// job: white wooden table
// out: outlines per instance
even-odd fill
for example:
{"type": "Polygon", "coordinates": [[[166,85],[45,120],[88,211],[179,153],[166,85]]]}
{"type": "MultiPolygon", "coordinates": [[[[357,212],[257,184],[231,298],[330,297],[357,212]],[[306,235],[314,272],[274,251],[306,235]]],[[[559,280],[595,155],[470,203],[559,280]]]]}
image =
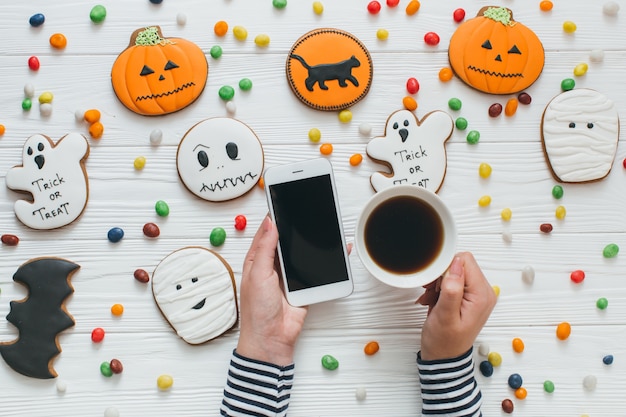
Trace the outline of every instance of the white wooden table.
{"type": "MultiPolygon", "coordinates": [[[[490,118],[486,111],[493,102],[505,103],[510,96],[490,96],[471,89],[456,78],[445,84],[437,79],[438,70],[447,65],[447,44],[457,25],[452,18],[453,9],[464,7],[469,18],[490,1],[424,1],[416,16],[405,15],[406,0],[393,10],[384,5],[378,16],[367,14],[367,1],[325,1],[323,16],[314,15],[310,0],[291,0],[284,10],[273,9],[271,1],[231,0],[165,0],[158,6],[145,1],[106,0],[107,18],[101,25],[92,24],[88,14],[95,2],[57,2],[31,0],[0,5],[0,92],[0,122],[7,128],[0,140],[0,232],[20,236],[18,247],[0,246],[0,317],[8,315],[10,301],[25,298],[26,290],[11,280],[19,265],[38,256],[59,256],[82,266],[72,279],[75,291],[65,304],[77,323],[58,337],[63,351],[52,363],[68,390],[59,394],[55,380],[25,378],[0,361],[0,416],[102,416],[106,407],[116,407],[122,416],[194,416],[217,415],[229,357],[239,335],[236,329],[207,344],[192,347],[177,337],[154,303],[150,287],[133,280],[133,270],[144,267],[150,273],[169,252],[192,244],[211,248],[208,237],[212,227],[224,227],[229,235],[224,246],[215,249],[231,264],[239,283],[242,261],[254,232],[267,210],[263,190],[256,188],[242,198],[215,204],[197,198],[181,184],[176,169],[176,147],[187,129],[205,118],[228,115],[217,93],[222,84],[235,86],[236,117],[250,126],[263,143],[266,166],[319,156],[318,146],[308,141],[307,132],[315,126],[336,149],[330,158],[335,168],[345,229],[351,241],[359,210],[373,193],[368,176],[383,167],[366,158],[358,168],[349,166],[348,156],[364,150],[369,138],[359,134],[358,127],[364,121],[372,125],[372,136],[382,136],[388,115],[401,108],[407,77],[416,77],[420,83],[418,117],[438,108],[466,118],[481,135],[479,144],[468,145],[464,132],[455,131],[447,144],[448,172],[439,194],[453,210],[460,233],[459,249],[473,251],[491,283],[501,288],[498,304],[478,340],[501,354],[504,361],[491,378],[476,375],[484,396],[483,415],[501,415],[501,400],[513,398],[518,416],[623,416],[626,411],[626,289],[624,253],[606,260],[601,251],[610,242],[626,247],[624,143],[620,142],[613,170],[606,179],[592,184],[565,185],[562,201],[551,197],[554,181],[542,152],[539,124],[546,104],[560,92],[560,82],[582,61],[590,64],[588,74],[576,78],[577,87],[594,88],[613,99],[622,115],[626,115],[626,1],[617,17],[604,16],[601,1],[557,1],[552,12],[540,12],[538,1],[503,1],[517,19],[538,33],[546,52],[545,68],[539,80],[526,90],[533,98],[530,106],[521,106],[513,117],[490,118]],[[55,140],[72,131],[87,135],[87,124],[75,122],[76,109],[99,108],[106,133],[99,141],[89,139],[92,151],[86,163],[91,193],[85,212],[74,224],[52,231],[29,230],[14,217],[13,204],[21,195],[4,187],[6,171],[22,162],[22,147],[27,137],[40,132],[55,140]],[[113,96],[110,68],[136,28],[159,24],[165,36],[179,36],[195,42],[206,52],[210,66],[207,87],[195,104],[175,114],[150,119],[130,112],[113,96]],[[368,96],[352,108],[354,119],[342,125],[335,112],[317,112],[298,102],[286,83],[284,68],[288,51],[298,37],[317,27],[335,27],[353,33],[367,45],[374,62],[374,80],[368,96]],[[29,112],[20,108],[26,83],[34,84],[37,96],[47,90],[54,94],[52,116],[41,117],[37,102],[29,112]],[[250,37],[244,42],[214,36],[212,27],[219,20],[246,27],[250,37]],[[516,400],[506,381],[511,373],[521,373],[529,395],[525,401],[516,400]],[[100,362],[121,359],[125,372],[109,379],[99,374],[100,362]],[[65,51],[51,50],[47,38],[58,31],[69,38],[65,51]],[[161,227],[161,236],[153,241],[142,236],[142,225],[154,221],[161,227]],[[554,337],[557,323],[570,321],[573,335],[564,342],[554,337]],[[175,386],[168,392],[159,392],[155,381],[160,374],[172,374],[175,386]],[[117,245],[107,241],[107,231],[117,225],[127,234],[117,245]],[[157,218],[153,206],[161,198],[172,208],[168,218],[157,218]],[[248,216],[248,228],[236,233],[232,221],[238,213],[248,216]],[[47,17],[43,27],[32,29],[27,19],[39,11],[47,17]],[[442,42],[433,48],[422,41],[427,31],[437,31],[442,42]],[[529,265],[537,272],[533,285],[523,283],[520,272],[529,265]],[[97,326],[108,332],[102,344],[93,344],[89,334],[97,326]],[[252,39],[261,32],[270,35],[271,46],[261,50],[252,39]],[[494,173],[486,181],[477,175],[481,161],[492,165],[494,173]],[[156,127],[164,132],[163,143],[152,147],[148,136],[156,127]],[[578,286],[570,281],[570,271],[584,269],[587,279],[578,286]],[[251,91],[242,95],[236,85],[245,76],[255,83],[251,91]],[[603,63],[590,63],[589,52],[595,48],[606,51],[603,63]],[[597,376],[597,390],[589,392],[582,387],[586,375],[597,376]],[[456,113],[446,108],[450,97],[460,97],[464,107],[456,113]],[[511,339],[521,337],[527,348],[522,354],[513,353],[511,339]],[[42,61],[39,72],[30,71],[26,60],[34,54],[42,61]],[[209,57],[208,50],[219,43],[225,51],[219,61],[209,57]],[[112,317],[109,307],[116,302],[125,305],[123,317],[112,317]],[[569,19],[579,26],[574,34],[565,34],[561,25],[569,19]],[[148,160],[143,171],[134,170],[133,160],[142,154],[148,160]],[[562,203],[568,211],[565,220],[555,219],[555,208],[562,203]],[[544,379],[552,380],[557,388],[551,395],[542,391],[544,379]],[[499,214],[504,207],[512,208],[512,221],[503,223],[499,214]],[[480,208],[476,202],[483,195],[493,196],[489,208],[480,208]],[[610,306],[603,312],[595,307],[598,297],[607,297],[610,306]],[[389,40],[378,41],[375,33],[380,27],[389,30],[389,40]],[[540,223],[553,223],[551,235],[539,232],[540,223]],[[603,365],[602,358],[609,353],[616,357],[613,366],[603,365]],[[186,26],[176,24],[178,13],[187,15],[186,26]],[[504,232],[512,233],[512,243],[503,239],[504,232]]],[[[415,360],[426,310],[413,304],[422,291],[395,289],[379,283],[366,272],[355,253],[350,256],[357,288],[348,299],[311,307],[296,355],[297,372],[290,410],[292,416],[416,416],[421,408],[415,360]],[[329,353],[341,362],[338,370],[330,373],[320,366],[320,356],[329,353]],[[380,352],[371,358],[363,355],[363,346],[372,339],[380,342],[380,352]],[[355,389],[367,388],[366,401],[356,401],[355,389]]],[[[18,331],[8,321],[0,320],[0,341],[15,340],[18,331]]]]}

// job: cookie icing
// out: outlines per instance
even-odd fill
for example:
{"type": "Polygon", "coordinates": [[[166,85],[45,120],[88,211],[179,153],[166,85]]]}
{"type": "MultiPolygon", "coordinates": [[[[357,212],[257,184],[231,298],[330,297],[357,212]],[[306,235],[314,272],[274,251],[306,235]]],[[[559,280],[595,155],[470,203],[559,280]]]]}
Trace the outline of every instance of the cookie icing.
{"type": "Polygon", "coordinates": [[[6,174],[6,184],[9,189],[26,192],[32,194],[32,201],[22,200],[15,201],[14,209],[16,216],[23,224],[34,229],[52,229],[64,226],[76,220],[82,213],[87,203],[89,190],[88,185],[88,179],[84,164],[89,154],[89,146],[85,137],[77,133],[70,133],[54,144],[50,138],[40,134],[34,135],[26,140],[23,150],[23,165],[11,168],[6,174]]]}
{"type": "Polygon", "coordinates": [[[179,175],[184,185],[197,196],[208,201],[224,201],[233,199],[246,193],[253,188],[260,178],[263,170],[264,161],[263,150],[260,142],[254,132],[245,124],[237,120],[229,118],[211,118],[200,122],[187,131],[179,145],[177,153],[177,167],[179,175]]]}
{"type": "Polygon", "coordinates": [[[442,111],[434,111],[425,115],[421,121],[411,112],[407,110],[399,110],[390,115],[387,121],[384,136],[374,138],[367,144],[366,151],[369,157],[390,167],[391,173],[377,172],[371,175],[370,180],[372,186],[376,192],[397,185],[416,185],[437,192],[441,186],[445,176],[447,163],[445,144],[453,132],[453,122],[450,116],[442,111]]]}
{"type": "Polygon", "coordinates": [[[544,112],[541,125],[542,140],[547,160],[556,179],[563,182],[586,182],[602,179],[609,174],[616,154],[619,135],[619,118],[614,102],[604,95],[594,90],[588,89],[574,89],[560,94],[554,98],[548,104],[544,112]]]}
{"type": "Polygon", "coordinates": [[[152,279],[152,289],[155,300],[163,315],[181,338],[190,344],[200,344],[218,337],[236,324],[238,317],[237,299],[233,273],[227,262],[220,256],[214,252],[202,247],[186,247],[173,252],[162,260],[154,271],[152,279]]]}

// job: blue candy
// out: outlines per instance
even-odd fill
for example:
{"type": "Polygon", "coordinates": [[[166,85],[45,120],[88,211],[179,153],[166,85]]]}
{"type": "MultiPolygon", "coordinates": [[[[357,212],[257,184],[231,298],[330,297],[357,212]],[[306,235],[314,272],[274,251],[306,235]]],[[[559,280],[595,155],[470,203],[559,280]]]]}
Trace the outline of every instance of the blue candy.
{"type": "Polygon", "coordinates": [[[517,389],[521,387],[523,383],[522,377],[519,374],[515,373],[516,374],[511,374],[508,379],[508,385],[513,389],[517,389]]]}
{"type": "Polygon", "coordinates": [[[110,242],[114,243],[118,242],[123,238],[124,234],[124,230],[118,227],[112,227],[108,232],[107,237],[110,242]]]}
{"type": "Polygon", "coordinates": [[[492,376],[494,371],[493,366],[489,361],[485,360],[480,363],[479,367],[480,371],[483,375],[483,376],[488,377],[492,376]]]}
{"type": "Polygon", "coordinates": [[[41,26],[44,22],[45,21],[45,17],[42,13],[38,13],[33,15],[32,15],[29,20],[30,25],[33,27],[37,27],[41,26]]]}
{"type": "Polygon", "coordinates": [[[603,357],[603,363],[606,365],[610,365],[612,364],[614,359],[613,355],[607,355],[603,357]]]}

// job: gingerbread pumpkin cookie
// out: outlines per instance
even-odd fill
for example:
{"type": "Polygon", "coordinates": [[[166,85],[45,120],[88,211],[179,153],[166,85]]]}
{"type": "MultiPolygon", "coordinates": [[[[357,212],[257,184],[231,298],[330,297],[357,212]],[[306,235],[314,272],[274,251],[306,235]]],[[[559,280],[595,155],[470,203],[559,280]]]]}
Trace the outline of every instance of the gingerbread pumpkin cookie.
{"type": "Polygon", "coordinates": [[[289,53],[286,65],[287,78],[292,90],[301,101],[314,109],[331,111],[345,109],[357,103],[367,94],[371,85],[373,74],[372,58],[363,43],[350,33],[336,29],[324,28],[314,30],[306,34],[296,41],[289,53]]]}
{"type": "Polygon", "coordinates": [[[476,17],[461,23],[450,39],[449,50],[449,61],[456,75],[473,88],[491,94],[510,94],[524,90],[536,81],[542,72],[545,59],[543,46],[537,35],[529,28],[513,19],[511,9],[489,6],[481,8],[476,17]]]}
{"type": "Polygon", "coordinates": [[[433,111],[420,120],[411,112],[407,110],[399,110],[390,115],[387,121],[384,136],[373,138],[368,144],[366,150],[369,157],[390,167],[391,173],[377,172],[371,175],[370,180],[372,186],[376,192],[397,185],[416,185],[437,192],[441,186],[446,172],[447,160],[445,144],[453,132],[453,122],[451,117],[443,111],[433,111]]]}
{"type": "Polygon", "coordinates": [[[158,25],[137,30],[132,34],[129,46],[118,56],[112,67],[111,76],[113,88],[119,100],[129,109],[137,114],[152,116],[168,114],[182,109],[194,102],[201,94],[206,84],[208,72],[208,63],[202,50],[193,42],[179,38],[164,38],[158,25]]]}

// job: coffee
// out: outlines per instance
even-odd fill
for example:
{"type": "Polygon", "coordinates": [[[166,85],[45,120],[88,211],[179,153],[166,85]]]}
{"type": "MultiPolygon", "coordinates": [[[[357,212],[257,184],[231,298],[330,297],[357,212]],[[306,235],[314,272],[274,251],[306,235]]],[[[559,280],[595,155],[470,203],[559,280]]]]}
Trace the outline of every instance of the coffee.
{"type": "Polygon", "coordinates": [[[380,268],[395,274],[411,274],[427,268],[437,257],[442,249],[444,240],[444,228],[443,223],[439,215],[431,205],[421,199],[406,195],[402,195],[388,199],[383,202],[373,210],[365,222],[364,231],[364,243],[370,257],[380,268]]]}

